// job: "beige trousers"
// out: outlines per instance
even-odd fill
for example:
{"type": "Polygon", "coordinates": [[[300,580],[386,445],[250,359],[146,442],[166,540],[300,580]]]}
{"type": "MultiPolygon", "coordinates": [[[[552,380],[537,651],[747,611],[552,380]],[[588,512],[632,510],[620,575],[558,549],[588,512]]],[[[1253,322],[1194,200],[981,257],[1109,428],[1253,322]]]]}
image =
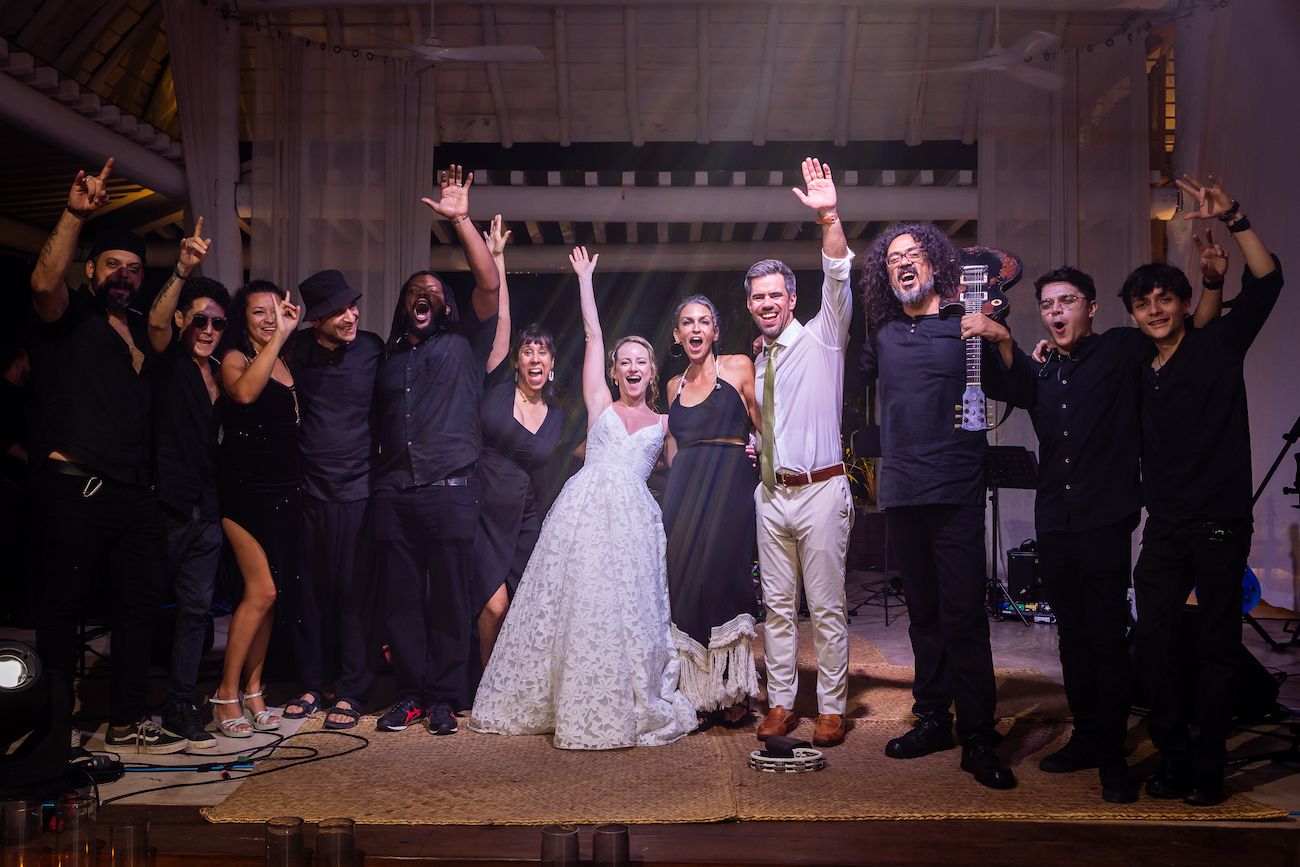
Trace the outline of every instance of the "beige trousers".
{"type": "Polygon", "coordinates": [[[760,482],[755,491],[758,550],[765,610],[764,641],[769,707],[793,708],[798,686],[797,654],[799,589],[802,585],[809,609],[818,666],[818,713],[844,714],[847,694],[848,636],[846,617],[845,562],[848,539],[855,517],[848,478],[842,475],[822,482],[796,487],[777,486],[770,493],[760,482]]]}

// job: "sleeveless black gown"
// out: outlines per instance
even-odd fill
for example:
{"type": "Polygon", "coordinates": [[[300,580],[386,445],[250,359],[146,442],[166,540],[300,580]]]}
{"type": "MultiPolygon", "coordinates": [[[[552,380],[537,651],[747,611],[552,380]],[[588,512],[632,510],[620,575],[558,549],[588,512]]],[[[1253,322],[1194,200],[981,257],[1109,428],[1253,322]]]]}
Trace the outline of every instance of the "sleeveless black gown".
{"type": "Polygon", "coordinates": [[[669,409],[669,428],[678,444],[662,506],[667,544],[667,574],[674,638],[682,658],[680,690],[699,712],[717,710],[741,702],[759,690],[751,646],[758,609],[751,568],[755,539],[754,468],[743,444],[701,441],[716,438],[748,438],[751,423],[743,399],[733,386],[719,378],[705,400],[688,408],[675,399],[669,409]]]}
{"type": "Polygon", "coordinates": [[[479,466],[482,488],[481,511],[474,545],[476,577],[471,595],[471,610],[476,616],[504,583],[512,600],[537,540],[542,518],[537,509],[537,494],[531,475],[548,462],[556,450],[564,423],[564,412],[552,404],[537,433],[531,433],[514,417],[515,377],[511,365],[504,361],[488,375],[487,389],[481,402],[480,421],[483,443],[479,466]]]}

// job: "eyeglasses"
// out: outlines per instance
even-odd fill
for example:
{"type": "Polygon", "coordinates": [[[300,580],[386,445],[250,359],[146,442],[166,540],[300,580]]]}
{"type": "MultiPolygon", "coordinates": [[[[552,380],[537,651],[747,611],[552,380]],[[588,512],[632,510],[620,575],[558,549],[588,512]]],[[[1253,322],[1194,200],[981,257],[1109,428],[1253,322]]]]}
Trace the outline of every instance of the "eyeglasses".
{"type": "Polygon", "coordinates": [[[887,256],[886,262],[888,267],[892,268],[900,265],[905,260],[913,264],[918,264],[926,258],[925,252],[921,247],[916,247],[905,251],[892,253],[887,256]]]}
{"type": "Polygon", "coordinates": [[[210,323],[214,331],[221,332],[225,330],[227,323],[227,319],[219,317],[209,317],[205,314],[200,313],[194,315],[191,320],[191,325],[198,331],[203,332],[210,323]]]}
{"type": "Polygon", "coordinates": [[[1070,295],[1059,296],[1054,299],[1044,299],[1039,302],[1039,307],[1041,312],[1045,313],[1049,312],[1058,306],[1062,309],[1072,309],[1078,306],[1084,299],[1082,296],[1070,294],[1070,295]]]}

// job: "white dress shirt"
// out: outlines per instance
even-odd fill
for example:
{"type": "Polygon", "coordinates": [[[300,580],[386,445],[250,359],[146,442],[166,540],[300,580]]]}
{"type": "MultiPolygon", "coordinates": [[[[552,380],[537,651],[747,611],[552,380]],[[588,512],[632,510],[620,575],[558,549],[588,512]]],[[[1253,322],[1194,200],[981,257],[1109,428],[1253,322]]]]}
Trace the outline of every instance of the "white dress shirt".
{"type": "MultiPolygon", "coordinates": [[[[805,325],[794,318],[774,342],[782,347],[775,358],[775,372],[773,433],[775,441],[774,466],[778,472],[806,473],[840,463],[844,460],[841,433],[845,351],[853,308],[849,280],[854,254],[850,251],[844,259],[832,259],[822,254],[824,278],[820,311],[805,325]]],[[[755,360],[755,392],[761,399],[770,346],[766,346],[755,360]]]]}

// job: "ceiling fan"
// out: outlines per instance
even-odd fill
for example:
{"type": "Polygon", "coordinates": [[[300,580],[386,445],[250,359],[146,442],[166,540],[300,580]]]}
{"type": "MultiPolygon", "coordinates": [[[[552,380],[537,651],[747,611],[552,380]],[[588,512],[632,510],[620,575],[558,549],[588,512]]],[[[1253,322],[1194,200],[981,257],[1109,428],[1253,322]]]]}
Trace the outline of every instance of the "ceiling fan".
{"type": "Polygon", "coordinates": [[[452,61],[467,62],[498,62],[511,63],[540,62],[544,60],[544,56],[539,49],[531,45],[496,45],[445,47],[435,31],[435,1],[429,0],[429,32],[420,44],[406,43],[387,39],[383,40],[401,48],[424,60],[435,63],[452,61]]]}
{"type": "Polygon", "coordinates": [[[1064,86],[1064,78],[1057,73],[1031,66],[1028,62],[1033,55],[1055,52],[1061,46],[1061,38],[1052,33],[1041,31],[1031,31],[1004,49],[1000,41],[1000,4],[995,4],[995,33],[993,43],[983,59],[955,64],[947,67],[916,70],[899,70],[891,74],[922,74],[991,71],[999,71],[1028,85],[1047,90],[1058,91],[1064,86]]]}

